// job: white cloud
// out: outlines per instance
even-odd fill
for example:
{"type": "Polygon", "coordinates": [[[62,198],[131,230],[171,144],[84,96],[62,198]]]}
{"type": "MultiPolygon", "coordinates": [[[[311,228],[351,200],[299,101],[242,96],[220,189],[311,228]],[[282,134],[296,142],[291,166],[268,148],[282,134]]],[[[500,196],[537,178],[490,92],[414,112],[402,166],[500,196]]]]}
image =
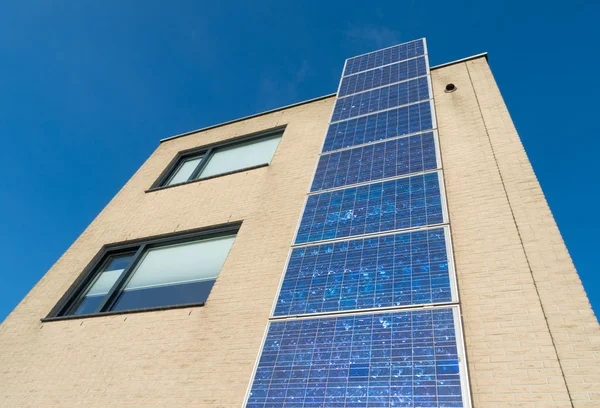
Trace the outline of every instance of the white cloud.
{"type": "Polygon", "coordinates": [[[401,35],[400,31],[388,27],[365,25],[359,26],[351,25],[345,32],[346,37],[350,40],[355,42],[359,45],[371,49],[378,49],[387,47],[401,42],[401,35]]]}

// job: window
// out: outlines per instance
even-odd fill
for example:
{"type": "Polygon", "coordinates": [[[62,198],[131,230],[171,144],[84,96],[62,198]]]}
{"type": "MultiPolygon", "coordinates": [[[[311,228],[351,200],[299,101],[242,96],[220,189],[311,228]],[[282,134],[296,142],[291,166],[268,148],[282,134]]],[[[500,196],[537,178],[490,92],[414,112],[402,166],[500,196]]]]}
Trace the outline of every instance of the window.
{"type": "Polygon", "coordinates": [[[88,273],[84,273],[82,280],[70,294],[66,295],[65,303],[57,305],[49,317],[71,316],[150,309],[187,305],[201,305],[205,303],[225,261],[239,228],[239,224],[211,230],[148,240],[131,245],[108,247],[100,253],[98,262],[94,262],[88,273]]]}
{"type": "Polygon", "coordinates": [[[194,180],[203,179],[269,165],[283,134],[283,128],[278,128],[273,130],[231,141],[188,151],[180,153],[163,174],[151,188],[157,188],[175,185],[188,182],[194,180]]]}

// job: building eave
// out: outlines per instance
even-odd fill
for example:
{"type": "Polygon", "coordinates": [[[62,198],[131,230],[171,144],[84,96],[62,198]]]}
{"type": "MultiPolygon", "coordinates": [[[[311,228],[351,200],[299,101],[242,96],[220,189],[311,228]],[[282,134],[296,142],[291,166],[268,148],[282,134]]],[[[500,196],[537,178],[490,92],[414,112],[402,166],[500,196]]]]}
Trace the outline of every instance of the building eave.
{"type": "Polygon", "coordinates": [[[488,59],[488,55],[487,51],[482,53],[478,54],[464,58],[457,60],[441,64],[435,66],[430,68],[430,70],[433,70],[464,62],[484,57],[487,61],[488,59]]]}
{"type": "Polygon", "coordinates": [[[219,127],[227,125],[249,119],[291,108],[299,106],[305,104],[315,102],[332,97],[336,96],[336,93],[333,93],[322,96],[288,105],[270,110],[254,114],[233,120],[228,121],[206,127],[187,132],[169,137],[160,140],[161,143],[167,141],[186,136],[196,133],[219,127]]]}
{"type": "MultiPolygon", "coordinates": [[[[326,95],[299,102],[281,107],[232,120],[194,130],[168,137],[160,140],[161,143],[211,129],[258,117],[264,115],[310,103],[330,98],[336,96],[336,93],[332,93],[326,95]]],[[[464,62],[484,57],[488,60],[488,52],[478,54],[432,67],[429,70],[433,70],[464,62]]]]}

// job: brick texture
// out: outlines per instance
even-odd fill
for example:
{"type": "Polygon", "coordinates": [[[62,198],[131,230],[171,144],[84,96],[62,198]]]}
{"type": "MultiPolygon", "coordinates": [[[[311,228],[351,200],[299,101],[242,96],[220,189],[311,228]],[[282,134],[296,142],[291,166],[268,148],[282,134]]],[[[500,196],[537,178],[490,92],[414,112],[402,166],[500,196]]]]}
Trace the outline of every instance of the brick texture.
{"type": "Polygon", "coordinates": [[[432,71],[432,77],[454,248],[474,407],[590,407],[599,405],[598,392],[600,388],[599,327],[573,265],[485,58],[481,58],[432,71]],[[452,93],[444,93],[447,83],[454,83],[458,89],[452,93]]]}
{"type": "MultiPolygon", "coordinates": [[[[241,407],[317,159],[334,99],[328,98],[196,133],[163,143],[0,326],[0,407],[241,407]],[[232,222],[244,222],[205,307],[40,323],[104,244],[232,222]],[[179,151],[282,125],[289,125],[270,166],[154,192],[145,192],[179,151]]],[[[473,403],[476,408],[521,407],[600,407],[600,329],[485,58],[480,58],[432,70],[432,78],[461,306],[473,403]],[[447,83],[454,83],[458,89],[452,93],[443,92],[447,83]]]]}
{"type": "Polygon", "coordinates": [[[238,407],[242,405],[283,269],[322,144],[334,98],[323,100],[246,120],[162,143],[115,197],[0,326],[0,407],[238,407]],[[47,314],[104,244],[219,224],[239,220],[244,222],[205,307],[41,323],[40,319],[47,314]],[[144,193],[179,151],[283,125],[287,127],[270,166],[148,193],[144,193]]]}

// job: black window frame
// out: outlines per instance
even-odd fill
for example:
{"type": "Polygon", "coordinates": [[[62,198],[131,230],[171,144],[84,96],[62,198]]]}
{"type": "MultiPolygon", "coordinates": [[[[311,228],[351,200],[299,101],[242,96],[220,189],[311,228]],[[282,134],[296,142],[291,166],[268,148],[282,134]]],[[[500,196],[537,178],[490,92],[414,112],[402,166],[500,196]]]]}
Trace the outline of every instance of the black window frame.
{"type": "Polygon", "coordinates": [[[183,185],[199,181],[220,177],[264,167],[269,166],[269,162],[230,171],[205,177],[197,177],[207,165],[214,152],[218,149],[226,147],[230,147],[250,141],[273,136],[280,134],[283,137],[287,124],[238,137],[215,143],[178,152],[152,185],[146,192],[150,192],[154,191],[183,185]],[[165,185],[175,174],[183,162],[201,156],[203,157],[192,173],[187,181],[169,185],[165,185]]]}
{"type": "Polygon", "coordinates": [[[146,251],[149,249],[168,245],[237,234],[241,226],[242,221],[209,227],[167,234],[124,242],[104,245],[94,257],[79,276],[46,317],[40,320],[44,322],[48,321],[65,320],[134,313],[170,309],[205,306],[205,302],[179,304],[146,308],[112,311],[110,310],[116,302],[128,280],[146,251]],[[106,262],[111,256],[134,253],[132,260],[111,288],[96,312],[78,315],[66,315],[81,298],[85,293],[89,285],[101,271],[106,262]]]}

